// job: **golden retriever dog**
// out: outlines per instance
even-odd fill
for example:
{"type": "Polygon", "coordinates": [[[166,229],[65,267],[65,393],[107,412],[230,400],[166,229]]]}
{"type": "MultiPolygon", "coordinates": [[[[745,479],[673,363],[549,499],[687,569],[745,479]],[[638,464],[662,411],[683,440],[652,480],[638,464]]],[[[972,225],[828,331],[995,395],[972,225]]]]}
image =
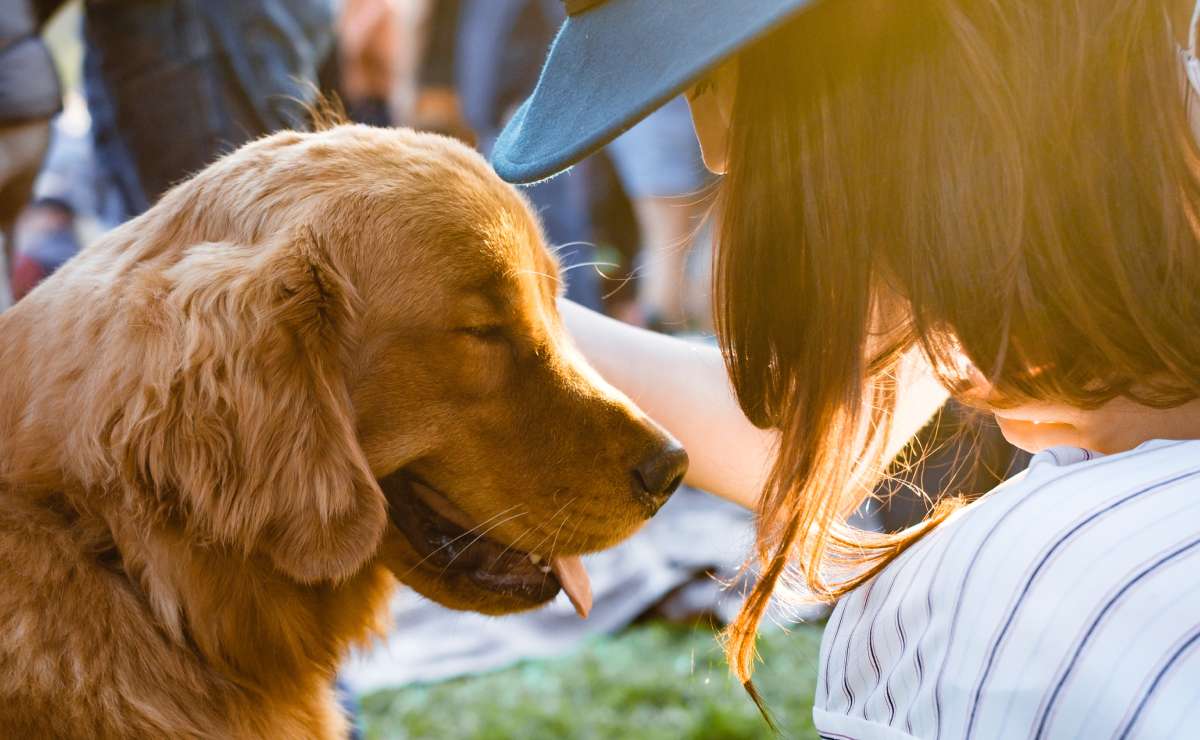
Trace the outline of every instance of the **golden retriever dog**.
{"type": "Polygon", "coordinates": [[[565,589],[582,613],[588,608],[588,583],[577,556],[611,546],[635,531],[672,493],[687,466],[682,448],[586,366],[565,337],[555,306],[562,280],[526,201],[471,151],[445,137],[341,125],[315,134],[281,133],[248,145],[171,190],[157,206],[85,250],[0,319],[0,736],[18,738],[327,738],[347,731],[330,683],[347,650],[383,629],[388,595],[396,580],[447,606],[499,614],[537,607],[565,589]]]}

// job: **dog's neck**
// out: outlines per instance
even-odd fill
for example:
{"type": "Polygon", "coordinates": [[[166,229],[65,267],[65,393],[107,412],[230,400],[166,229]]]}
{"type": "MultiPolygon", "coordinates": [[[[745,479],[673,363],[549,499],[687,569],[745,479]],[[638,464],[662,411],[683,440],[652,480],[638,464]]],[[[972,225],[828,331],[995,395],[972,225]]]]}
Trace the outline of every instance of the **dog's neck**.
{"type": "Polygon", "coordinates": [[[264,559],[243,556],[224,547],[198,543],[173,523],[138,521],[142,518],[128,511],[111,518],[113,541],[128,581],[145,595],[145,603],[173,642],[195,654],[197,660],[208,669],[266,691],[288,690],[312,681],[329,682],[353,643],[363,642],[383,630],[381,608],[395,581],[383,567],[369,567],[342,585],[300,585],[279,573],[264,559]],[[364,614],[376,615],[376,620],[362,619],[364,614]]]}
{"type": "Polygon", "coordinates": [[[387,602],[395,581],[385,566],[372,565],[344,583],[312,586],[301,585],[276,572],[269,563],[194,541],[180,528],[150,512],[127,509],[116,491],[85,490],[64,481],[57,489],[39,489],[0,482],[0,502],[10,516],[64,532],[60,540],[72,543],[72,570],[110,582],[117,578],[158,632],[154,639],[165,638],[195,673],[198,681],[214,686],[241,686],[263,696],[312,695],[311,687],[328,685],[351,647],[384,632],[387,602]]]}

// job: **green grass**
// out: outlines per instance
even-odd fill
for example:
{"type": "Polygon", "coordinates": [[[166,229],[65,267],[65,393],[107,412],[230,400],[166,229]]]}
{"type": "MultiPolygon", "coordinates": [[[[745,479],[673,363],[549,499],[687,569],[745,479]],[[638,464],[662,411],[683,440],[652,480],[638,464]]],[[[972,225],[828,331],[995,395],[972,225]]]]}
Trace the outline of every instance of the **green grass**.
{"type": "MultiPolygon", "coordinates": [[[[499,672],[436,684],[376,692],[363,698],[361,708],[366,734],[369,739],[504,740],[616,739],[659,740],[734,740],[773,737],[743,690],[730,675],[711,630],[650,624],[632,628],[619,636],[596,640],[570,656],[553,660],[527,662],[499,672]]],[[[820,637],[820,626],[802,626],[788,633],[772,629],[759,642],[764,660],[754,678],[787,738],[812,738],[811,709],[820,637]]]]}

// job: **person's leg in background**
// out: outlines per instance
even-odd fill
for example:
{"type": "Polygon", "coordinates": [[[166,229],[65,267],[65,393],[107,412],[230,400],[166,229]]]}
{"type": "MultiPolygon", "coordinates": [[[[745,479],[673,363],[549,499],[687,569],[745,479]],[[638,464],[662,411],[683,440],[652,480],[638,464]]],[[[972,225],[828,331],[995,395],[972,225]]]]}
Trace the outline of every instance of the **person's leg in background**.
{"type": "Polygon", "coordinates": [[[411,125],[419,130],[441,133],[458,139],[471,146],[476,146],[476,133],[466,120],[462,105],[462,89],[456,71],[459,62],[460,18],[462,14],[462,0],[435,0],[424,20],[422,46],[416,65],[411,125]]]}
{"type": "Polygon", "coordinates": [[[680,332],[688,330],[693,323],[686,304],[688,263],[694,239],[704,215],[704,210],[697,197],[636,197],[632,202],[637,216],[641,238],[641,250],[638,269],[637,301],[642,320],[647,328],[665,332],[680,332]]]}
{"type": "Polygon", "coordinates": [[[17,218],[29,199],[36,176],[49,144],[50,118],[60,110],[62,95],[57,73],[47,47],[39,35],[39,28],[45,20],[42,9],[22,0],[14,0],[3,4],[0,20],[0,310],[6,309],[12,302],[10,279],[15,255],[14,229],[17,218]]]}
{"type": "Polygon", "coordinates": [[[687,331],[694,323],[687,309],[686,291],[688,258],[694,241],[701,228],[706,209],[703,191],[711,180],[701,160],[686,102],[678,97],[609,144],[608,152],[631,199],[639,222],[641,249],[638,269],[638,304],[642,322],[651,329],[672,332],[687,331]]]}
{"type": "Polygon", "coordinates": [[[416,39],[405,26],[414,13],[393,0],[342,0],[337,25],[337,53],[330,55],[331,66],[336,67],[336,84],[325,83],[323,87],[337,90],[344,103],[349,118],[356,122],[382,127],[402,123],[405,119],[394,116],[393,112],[404,108],[405,104],[395,100],[403,68],[402,59],[407,49],[400,48],[403,42],[414,43],[416,39]]]}
{"type": "Polygon", "coordinates": [[[603,311],[599,268],[595,263],[594,233],[591,220],[589,192],[590,183],[589,162],[584,161],[563,175],[522,189],[540,213],[547,239],[556,252],[566,284],[566,295],[570,300],[597,311],[603,311]]]}
{"type": "Polygon", "coordinates": [[[69,202],[56,198],[39,198],[26,207],[18,223],[14,240],[18,247],[12,270],[12,288],[15,301],[20,299],[77,253],[80,248],[76,226],[75,211],[69,202]]]}
{"type": "Polygon", "coordinates": [[[19,215],[29,200],[39,168],[49,144],[49,120],[42,120],[0,127],[0,312],[9,307],[14,299],[11,280],[13,267],[16,261],[16,249],[15,226],[19,215]]]}

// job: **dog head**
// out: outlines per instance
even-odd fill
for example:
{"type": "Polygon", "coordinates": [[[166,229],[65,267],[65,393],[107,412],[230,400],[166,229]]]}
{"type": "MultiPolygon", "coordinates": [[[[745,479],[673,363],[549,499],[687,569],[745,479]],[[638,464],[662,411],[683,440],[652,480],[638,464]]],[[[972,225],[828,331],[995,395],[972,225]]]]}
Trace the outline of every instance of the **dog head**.
{"type": "Polygon", "coordinates": [[[66,268],[67,278],[101,274],[120,294],[104,346],[123,348],[125,367],[107,382],[124,401],[106,417],[101,436],[123,478],[208,540],[241,549],[303,584],[342,580],[373,561],[385,563],[401,581],[447,606],[500,614],[545,603],[564,585],[579,608],[586,610],[586,580],[576,556],[609,547],[634,532],[674,491],[687,465],[683,449],[586,365],[565,334],[556,306],[563,280],[525,198],[497,178],[477,154],[446,138],[403,131],[344,126],[313,134],[282,133],[248,145],[181,185],[104,247],[90,249],[66,268]]]}

